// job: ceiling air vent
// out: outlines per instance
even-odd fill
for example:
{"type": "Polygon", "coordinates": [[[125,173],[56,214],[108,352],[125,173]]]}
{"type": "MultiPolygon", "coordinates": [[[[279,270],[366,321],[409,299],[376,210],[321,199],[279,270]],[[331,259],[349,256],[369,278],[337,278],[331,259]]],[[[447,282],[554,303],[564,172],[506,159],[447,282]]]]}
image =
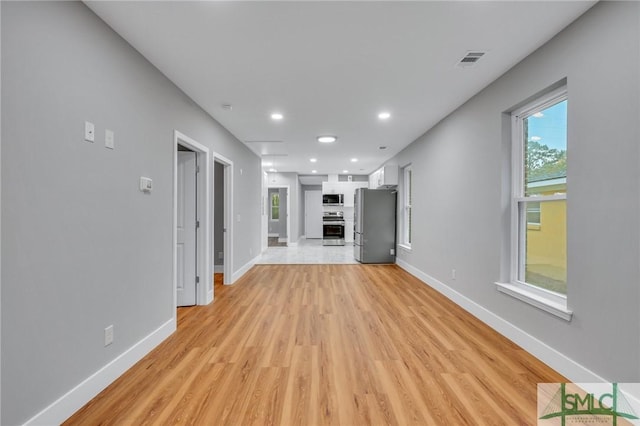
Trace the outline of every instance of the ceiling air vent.
{"type": "Polygon", "coordinates": [[[480,51],[468,51],[462,59],[458,62],[456,66],[461,67],[468,67],[473,66],[487,53],[480,51]]]}

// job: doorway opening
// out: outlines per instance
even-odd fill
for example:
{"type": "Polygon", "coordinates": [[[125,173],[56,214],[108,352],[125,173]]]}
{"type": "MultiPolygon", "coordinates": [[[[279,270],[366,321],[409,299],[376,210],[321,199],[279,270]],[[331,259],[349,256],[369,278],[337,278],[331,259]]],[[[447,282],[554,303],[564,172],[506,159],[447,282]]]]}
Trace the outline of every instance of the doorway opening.
{"type": "Polygon", "coordinates": [[[213,277],[210,258],[211,236],[210,164],[208,148],[178,131],[174,131],[174,181],[173,260],[174,306],[206,305],[213,300],[213,277]],[[207,290],[211,286],[211,293],[207,290]]]}
{"type": "Polygon", "coordinates": [[[261,190],[262,194],[261,211],[261,227],[262,231],[261,246],[261,252],[264,252],[268,247],[268,225],[269,221],[268,190],[268,174],[263,171],[262,174],[262,186],[261,190]]]}
{"type": "MultiPolygon", "coordinates": [[[[213,206],[213,229],[214,227],[213,238],[214,270],[217,274],[222,273],[222,283],[225,285],[233,284],[235,280],[233,274],[233,162],[221,155],[214,152],[212,155],[214,197],[213,206]]],[[[211,289],[213,297],[213,282],[211,289]]]]}
{"type": "Polygon", "coordinates": [[[290,209],[289,186],[269,186],[267,193],[267,215],[268,219],[267,234],[269,247],[280,246],[288,246],[290,239],[290,228],[289,213],[290,209]]]}
{"type": "Polygon", "coordinates": [[[225,258],[224,245],[224,234],[225,230],[224,213],[224,164],[214,161],[213,188],[213,246],[213,254],[214,274],[224,274],[224,262],[225,258]]]}

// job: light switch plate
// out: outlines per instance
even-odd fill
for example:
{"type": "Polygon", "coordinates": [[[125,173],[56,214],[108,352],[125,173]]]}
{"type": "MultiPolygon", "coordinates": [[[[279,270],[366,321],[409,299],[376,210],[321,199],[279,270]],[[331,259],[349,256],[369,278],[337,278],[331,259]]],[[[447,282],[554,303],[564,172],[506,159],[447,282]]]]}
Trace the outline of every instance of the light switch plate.
{"type": "Polygon", "coordinates": [[[104,329],[104,347],[108,346],[112,344],[114,340],[114,328],[112,324],[104,329]]]}
{"type": "Polygon", "coordinates": [[[86,121],[85,122],[85,133],[84,137],[85,141],[92,142],[96,141],[95,140],[95,127],[93,123],[86,121]]]}
{"type": "Polygon", "coordinates": [[[153,182],[151,178],[145,177],[140,177],[140,191],[147,192],[151,192],[153,188],[153,182]]]}
{"type": "Polygon", "coordinates": [[[110,149],[114,149],[114,133],[112,130],[106,129],[105,132],[105,147],[110,149]]]}

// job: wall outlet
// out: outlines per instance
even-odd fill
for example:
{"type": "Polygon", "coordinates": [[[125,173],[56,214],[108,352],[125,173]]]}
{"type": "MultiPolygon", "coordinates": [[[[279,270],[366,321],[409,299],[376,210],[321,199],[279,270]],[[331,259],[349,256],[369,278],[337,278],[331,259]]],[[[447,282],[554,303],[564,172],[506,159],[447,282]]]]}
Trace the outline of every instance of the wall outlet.
{"type": "Polygon", "coordinates": [[[451,279],[454,280],[456,279],[456,269],[452,269],[451,272],[451,279]]]}
{"type": "Polygon", "coordinates": [[[112,324],[104,329],[104,347],[108,346],[112,344],[114,340],[114,328],[112,324]]]}

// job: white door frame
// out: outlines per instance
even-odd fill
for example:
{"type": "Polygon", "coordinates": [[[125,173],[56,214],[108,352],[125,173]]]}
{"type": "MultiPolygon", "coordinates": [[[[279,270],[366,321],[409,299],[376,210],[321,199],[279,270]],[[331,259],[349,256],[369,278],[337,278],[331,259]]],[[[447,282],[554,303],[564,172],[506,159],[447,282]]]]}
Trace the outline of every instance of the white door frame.
{"type": "MultiPolygon", "coordinates": [[[[291,227],[290,212],[291,202],[290,189],[290,185],[269,185],[267,191],[268,195],[268,189],[286,189],[287,204],[286,213],[286,218],[287,240],[288,247],[291,243],[291,232],[290,225],[291,227]]],[[[268,208],[271,209],[271,201],[272,200],[268,199],[268,208]]],[[[268,237],[268,226],[265,231],[268,237]]],[[[269,218],[271,215],[270,211],[267,212],[269,218]]]]}
{"type": "Polygon", "coordinates": [[[174,314],[177,303],[177,250],[176,246],[177,238],[177,177],[178,145],[185,146],[196,153],[200,170],[197,174],[197,217],[200,222],[200,226],[197,230],[197,236],[198,242],[196,252],[198,267],[196,273],[200,281],[196,285],[196,304],[205,305],[213,301],[213,292],[208,291],[209,285],[207,284],[213,277],[211,266],[211,219],[212,215],[211,202],[211,164],[209,160],[209,149],[203,145],[174,129],[174,152],[173,215],[173,278],[174,300],[173,308],[174,314]]]}
{"type": "Polygon", "coordinates": [[[270,201],[268,197],[268,174],[263,171],[262,182],[262,186],[261,190],[262,192],[261,223],[262,227],[261,250],[262,254],[268,247],[268,227],[269,219],[270,201]]]}
{"type": "Polygon", "coordinates": [[[233,174],[234,176],[233,162],[220,154],[213,152],[211,165],[215,167],[214,163],[218,163],[224,166],[224,222],[223,249],[224,253],[223,276],[223,285],[229,285],[233,284],[233,232],[233,174]]]}

